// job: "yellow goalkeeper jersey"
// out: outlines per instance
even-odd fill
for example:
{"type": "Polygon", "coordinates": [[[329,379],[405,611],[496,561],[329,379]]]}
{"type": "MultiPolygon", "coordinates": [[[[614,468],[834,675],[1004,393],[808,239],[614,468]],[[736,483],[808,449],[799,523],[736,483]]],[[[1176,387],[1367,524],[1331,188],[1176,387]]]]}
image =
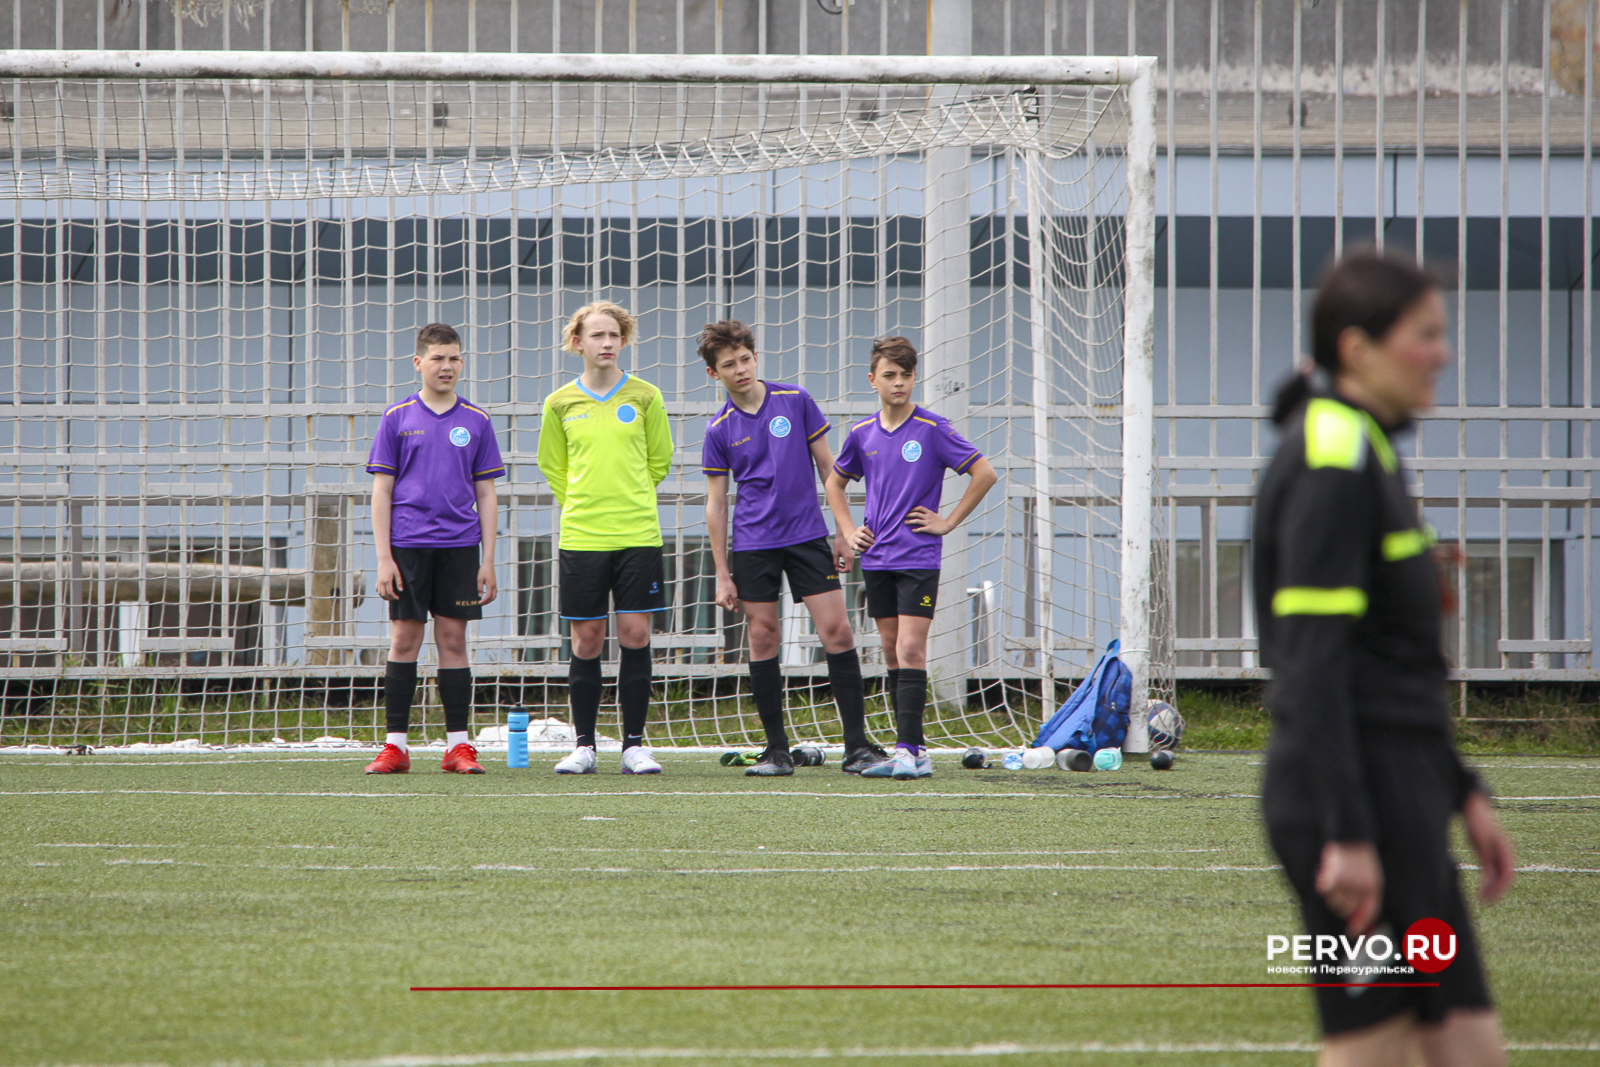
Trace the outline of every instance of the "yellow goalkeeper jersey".
{"type": "Polygon", "coordinates": [[[561,508],[559,547],[571,550],[607,550],[662,545],[656,490],[671,466],[673,444],[662,394],[656,387],[630,374],[603,395],[592,392],[578,379],[552,393],[544,402],[537,461],[561,508]]]}

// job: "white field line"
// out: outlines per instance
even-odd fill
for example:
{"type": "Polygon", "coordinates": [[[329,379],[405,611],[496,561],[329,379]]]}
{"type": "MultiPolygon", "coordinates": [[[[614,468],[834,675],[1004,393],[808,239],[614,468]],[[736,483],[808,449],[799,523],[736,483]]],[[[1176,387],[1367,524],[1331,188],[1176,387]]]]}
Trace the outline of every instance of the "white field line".
{"type": "MultiPolygon", "coordinates": [[[[469,799],[539,799],[637,797],[708,797],[751,799],[767,797],[791,797],[845,799],[969,799],[1195,801],[1239,799],[1258,800],[1260,795],[1236,793],[1219,794],[1203,793],[1117,794],[1093,792],[935,792],[916,790],[876,793],[752,789],[747,791],[677,791],[651,790],[502,793],[382,792],[119,789],[50,789],[0,791],[0,796],[147,795],[156,796],[316,798],[387,799],[449,798],[453,802],[469,799]]],[[[1572,795],[1498,796],[1500,801],[1549,801],[1600,800],[1600,794],[1572,795]]]]}
{"type": "MultiPolygon", "coordinates": [[[[789,867],[663,868],[628,866],[573,866],[500,863],[482,863],[466,865],[296,864],[248,864],[182,860],[167,858],[116,858],[101,861],[106,866],[178,866],[213,869],[312,872],[416,871],[458,873],[497,872],[554,874],[607,874],[695,876],[836,875],[878,873],[903,874],[1027,872],[1240,873],[1278,872],[1282,868],[1275,864],[1213,864],[1202,866],[1147,864],[1083,864],[1061,863],[910,865],[882,864],[822,867],[799,865],[789,867]]],[[[1600,874],[1600,869],[1534,864],[1515,868],[1519,874],[1600,874]]],[[[62,867],[61,863],[25,862],[27,867],[62,867]]],[[[1461,864],[1461,870],[1478,870],[1476,865],[1461,864]]]]}
{"type": "Polygon", "coordinates": [[[391,799],[448,799],[452,802],[467,799],[571,799],[618,797],[709,797],[751,799],[774,797],[889,799],[925,798],[940,799],[1048,799],[1187,800],[1258,798],[1247,794],[1176,794],[1033,793],[1029,792],[989,793],[972,791],[954,792],[934,792],[915,790],[875,793],[751,789],[747,791],[680,791],[646,790],[494,793],[305,791],[189,790],[141,789],[51,789],[39,790],[0,791],[0,796],[140,795],[163,796],[391,799]]]}
{"type": "MultiPolygon", "coordinates": [[[[1207,1054],[1302,1054],[1319,1052],[1318,1044],[1301,1042],[1220,1042],[1196,1043],[1135,1042],[1084,1042],[1052,1044],[994,1043],[938,1047],[750,1048],[746,1049],[645,1047],[639,1048],[608,1048],[596,1047],[467,1054],[411,1054],[362,1059],[313,1061],[297,1067],[478,1067],[506,1063],[541,1063],[586,1060],[692,1060],[696,1059],[783,1060],[949,1058],[1086,1054],[1186,1055],[1207,1054]]],[[[1600,1052],[1600,1041],[1576,1042],[1508,1042],[1506,1049],[1517,1052],[1600,1052]]],[[[114,1067],[167,1067],[163,1064],[121,1064],[114,1067]]],[[[81,1064],[54,1064],[47,1067],[89,1067],[81,1064]]],[[[233,1060],[210,1067],[239,1067],[233,1060]]]]}
{"type": "MultiPolygon", "coordinates": [[[[1228,851],[1221,848],[1195,848],[1173,849],[1161,848],[974,851],[847,851],[741,849],[697,849],[617,847],[536,846],[533,851],[556,854],[570,853],[676,855],[758,856],[789,856],[839,858],[898,858],[1066,856],[1160,854],[1212,854],[1228,851]]],[[[210,849],[353,849],[379,847],[359,845],[243,844],[215,845],[203,843],[133,844],[55,842],[37,843],[32,847],[59,848],[138,848],[161,849],[197,848],[210,849]]]]}

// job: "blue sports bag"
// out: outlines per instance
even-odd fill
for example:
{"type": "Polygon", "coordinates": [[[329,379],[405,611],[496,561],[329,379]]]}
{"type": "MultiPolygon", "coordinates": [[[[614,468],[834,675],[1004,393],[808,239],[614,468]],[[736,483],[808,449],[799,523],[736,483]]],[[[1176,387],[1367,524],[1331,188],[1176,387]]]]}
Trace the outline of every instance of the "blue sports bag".
{"type": "Polygon", "coordinates": [[[1093,752],[1103,748],[1121,748],[1128,730],[1132,683],[1131,673],[1118,657],[1121,641],[1113,640],[1090,674],[1071,694],[1058,710],[1042,727],[1034,746],[1046,746],[1056,750],[1075,749],[1093,752]]]}

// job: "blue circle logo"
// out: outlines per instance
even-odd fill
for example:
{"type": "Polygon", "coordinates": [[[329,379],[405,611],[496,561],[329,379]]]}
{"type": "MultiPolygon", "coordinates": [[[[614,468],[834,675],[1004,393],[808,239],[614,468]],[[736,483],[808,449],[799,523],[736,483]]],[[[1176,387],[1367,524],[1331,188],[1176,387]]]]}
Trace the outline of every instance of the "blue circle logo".
{"type": "Polygon", "coordinates": [[[626,424],[631,424],[638,418],[638,411],[631,405],[626,403],[619,406],[616,410],[616,416],[619,422],[626,424]]]}
{"type": "Polygon", "coordinates": [[[454,446],[465,447],[471,442],[471,434],[466,428],[458,426],[452,429],[449,434],[449,439],[454,446]]]}
{"type": "Polygon", "coordinates": [[[902,447],[901,452],[903,459],[908,462],[915,462],[920,459],[922,452],[922,446],[918,441],[913,440],[905,442],[902,447]]]}
{"type": "Polygon", "coordinates": [[[790,434],[792,427],[790,420],[786,417],[782,416],[777,416],[770,421],[769,426],[769,432],[776,438],[785,438],[790,434]]]}

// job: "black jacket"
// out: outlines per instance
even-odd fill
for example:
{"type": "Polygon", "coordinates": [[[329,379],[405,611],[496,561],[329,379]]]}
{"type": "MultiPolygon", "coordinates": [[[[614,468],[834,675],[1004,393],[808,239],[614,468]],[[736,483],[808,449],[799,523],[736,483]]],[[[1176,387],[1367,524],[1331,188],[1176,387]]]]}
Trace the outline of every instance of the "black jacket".
{"type": "MultiPolygon", "coordinates": [[[[1450,737],[1450,711],[1444,694],[1448,667],[1442,652],[1440,594],[1430,531],[1421,524],[1387,432],[1370,413],[1339,397],[1313,396],[1285,419],[1283,441],[1261,480],[1254,515],[1254,586],[1262,663],[1273,671],[1268,704],[1275,724],[1264,795],[1268,819],[1319,824],[1326,840],[1372,841],[1375,826],[1363,783],[1358,741],[1373,728],[1398,728],[1450,737]]],[[[1457,808],[1477,783],[1458,758],[1457,808]]]]}

